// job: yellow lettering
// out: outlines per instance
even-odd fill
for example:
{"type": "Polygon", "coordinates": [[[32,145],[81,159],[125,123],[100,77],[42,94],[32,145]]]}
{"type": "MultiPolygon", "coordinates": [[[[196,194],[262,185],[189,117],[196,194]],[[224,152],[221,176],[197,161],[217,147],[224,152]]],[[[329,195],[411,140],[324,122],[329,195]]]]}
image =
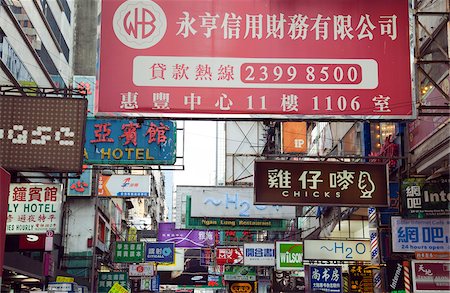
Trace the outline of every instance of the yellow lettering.
{"type": "Polygon", "coordinates": [[[113,150],[112,155],[115,160],[120,160],[123,156],[123,151],[121,149],[117,148],[113,150]]]}
{"type": "Polygon", "coordinates": [[[105,155],[107,155],[107,159],[110,159],[111,154],[111,150],[109,147],[108,150],[109,151],[105,152],[103,147],[101,150],[101,159],[104,159],[105,157],[105,155]]]}
{"type": "Polygon", "coordinates": [[[125,148],[125,150],[127,153],[127,159],[130,160],[131,158],[131,154],[134,150],[135,149],[125,148]]]}
{"type": "Polygon", "coordinates": [[[136,151],[136,160],[142,160],[144,159],[143,155],[144,153],[144,149],[142,148],[137,148],[136,151]]]}
{"type": "Polygon", "coordinates": [[[84,158],[85,160],[89,160],[88,155],[86,148],[84,148],[84,158]]]}
{"type": "Polygon", "coordinates": [[[154,157],[150,156],[150,149],[146,149],[146,158],[144,159],[149,160],[154,160],[154,157]]]}

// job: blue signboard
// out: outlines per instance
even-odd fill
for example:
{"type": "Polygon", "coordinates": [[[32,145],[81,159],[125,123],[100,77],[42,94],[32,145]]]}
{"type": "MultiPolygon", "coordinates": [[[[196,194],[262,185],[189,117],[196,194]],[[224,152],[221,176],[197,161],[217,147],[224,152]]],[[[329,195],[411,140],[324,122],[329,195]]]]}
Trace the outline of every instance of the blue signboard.
{"type": "Polygon", "coordinates": [[[174,251],[175,245],[172,241],[172,243],[168,242],[148,242],[147,244],[146,242],[145,253],[145,261],[148,262],[173,263],[174,261],[174,251]]]}
{"type": "MultiPolygon", "coordinates": [[[[67,193],[68,196],[91,196],[92,184],[92,169],[85,169],[84,167],[86,166],[83,166],[83,172],[81,174],[79,179],[77,178],[71,178],[68,180],[67,193]]],[[[74,175],[76,174],[71,174],[74,175]]]]}
{"type": "Polygon", "coordinates": [[[88,119],[86,123],[86,137],[84,157],[85,164],[134,165],[171,165],[175,164],[176,156],[176,126],[175,122],[167,120],[136,120],[88,119]]]}
{"type": "Polygon", "coordinates": [[[389,206],[388,208],[380,208],[378,209],[379,213],[379,221],[381,226],[390,226],[390,220],[393,215],[398,215],[400,210],[399,209],[400,204],[399,199],[399,184],[395,182],[390,182],[389,185],[389,197],[390,201],[389,206]]]}
{"type": "Polygon", "coordinates": [[[160,280],[159,275],[157,275],[151,278],[151,286],[150,290],[154,292],[159,292],[160,282],[160,280]]]}
{"type": "Polygon", "coordinates": [[[338,293],[342,292],[342,274],[341,267],[331,266],[310,266],[310,278],[311,290],[315,292],[315,291],[322,292],[329,292],[338,293]]]}

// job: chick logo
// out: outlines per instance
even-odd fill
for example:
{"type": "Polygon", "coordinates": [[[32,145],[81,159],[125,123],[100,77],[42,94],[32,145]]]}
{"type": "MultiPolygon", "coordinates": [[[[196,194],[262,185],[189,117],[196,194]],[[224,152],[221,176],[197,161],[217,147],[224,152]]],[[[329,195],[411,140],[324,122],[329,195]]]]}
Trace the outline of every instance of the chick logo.
{"type": "Polygon", "coordinates": [[[372,194],[375,190],[375,184],[372,179],[370,173],[369,173],[365,171],[361,171],[359,175],[358,186],[362,194],[360,197],[361,198],[369,199],[372,198],[372,194]]]}
{"type": "Polygon", "coordinates": [[[113,29],[118,39],[125,45],[131,48],[138,49],[144,49],[149,48],[157,44],[163,37],[167,28],[167,22],[165,14],[159,5],[150,0],[129,0],[120,5],[116,11],[113,18],[113,29]]]}

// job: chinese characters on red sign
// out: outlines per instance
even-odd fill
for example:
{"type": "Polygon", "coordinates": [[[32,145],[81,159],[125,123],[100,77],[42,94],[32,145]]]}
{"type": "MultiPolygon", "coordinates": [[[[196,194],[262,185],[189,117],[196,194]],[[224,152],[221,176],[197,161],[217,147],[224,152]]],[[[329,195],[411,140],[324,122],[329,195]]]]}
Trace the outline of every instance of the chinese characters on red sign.
{"type": "Polygon", "coordinates": [[[217,247],[216,250],[216,259],[217,265],[226,265],[224,264],[233,265],[243,264],[244,256],[242,247],[217,247]]]}
{"type": "Polygon", "coordinates": [[[210,0],[199,6],[193,1],[142,1],[104,4],[102,10],[102,37],[98,112],[122,114],[150,113],[160,116],[185,116],[194,117],[215,114],[231,117],[244,115],[320,117],[337,118],[334,115],[376,118],[412,117],[413,109],[410,72],[408,1],[348,1],[339,4],[332,0],[317,1],[261,0],[254,2],[239,2],[210,0]]]}

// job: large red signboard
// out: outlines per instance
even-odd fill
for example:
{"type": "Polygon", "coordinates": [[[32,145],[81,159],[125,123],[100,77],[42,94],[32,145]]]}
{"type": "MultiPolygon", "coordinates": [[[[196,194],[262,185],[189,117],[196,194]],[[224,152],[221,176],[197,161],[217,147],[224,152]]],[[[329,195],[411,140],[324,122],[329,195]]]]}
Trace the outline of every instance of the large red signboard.
{"type": "Polygon", "coordinates": [[[138,114],[177,117],[209,117],[213,114],[228,118],[288,117],[303,118],[375,118],[388,119],[413,117],[409,48],[408,0],[357,1],[353,0],[286,0],[224,1],[214,0],[194,1],[131,0],[127,1],[103,1],[102,16],[98,111],[104,114],[134,115],[138,114]]]}
{"type": "MultiPolygon", "coordinates": [[[[0,167],[0,272],[2,272],[4,256],[6,232],[6,225],[8,209],[8,202],[10,183],[10,174],[4,169],[0,167]]],[[[1,275],[0,277],[0,286],[1,284],[1,275]]]]}

